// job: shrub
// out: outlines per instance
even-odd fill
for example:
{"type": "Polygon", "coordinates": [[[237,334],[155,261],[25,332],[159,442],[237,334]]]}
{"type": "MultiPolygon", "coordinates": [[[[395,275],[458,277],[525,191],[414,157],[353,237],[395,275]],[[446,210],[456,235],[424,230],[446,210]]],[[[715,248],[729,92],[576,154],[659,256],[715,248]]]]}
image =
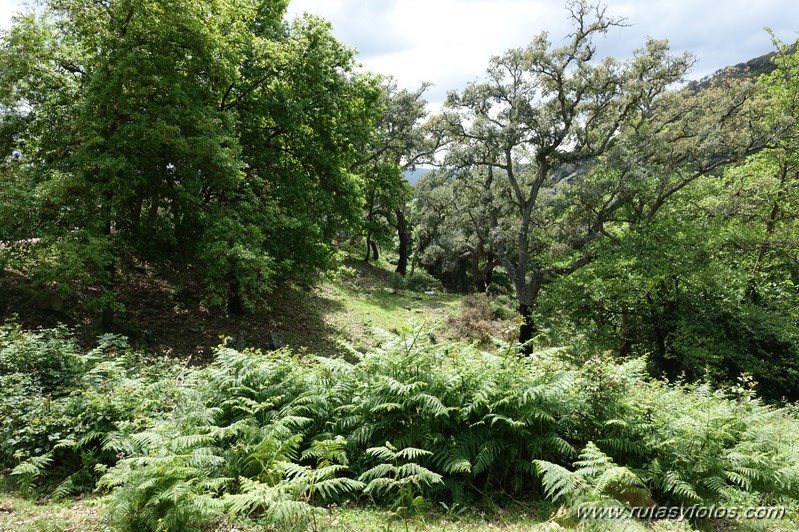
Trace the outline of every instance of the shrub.
{"type": "Polygon", "coordinates": [[[406,289],[406,282],[405,278],[400,274],[396,272],[389,273],[389,285],[391,289],[395,292],[406,289]]]}
{"type": "Polygon", "coordinates": [[[33,331],[23,331],[19,325],[10,322],[0,326],[0,375],[19,374],[29,376],[33,384],[39,387],[43,397],[61,395],[69,393],[84,370],[85,359],[81,356],[79,347],[65,327],[33,331]]]}
{"type": "Polygon", "coordinates": [[[198,530],[224,518],[253,517],[279,529],[312,527],[321,505],[366,497],[407,511],[422,508],[431,501],[465,506],[484,496],[549,496],[571,508],[655,501],[661,505],[720,504],[748,501],[774,505],[794,504],[799,497],[799,423],[795,410],[762,405],[745,378],[737,388],[713,391],[709,386],[659,382],[647,377],[645,358],[618,363],[608,356],[596,356],[579,365],[567,361],[562,350],[552,349],[521,358],[512,350],[489,353],[461,344],[437,345],[425,343],[426,334],[419,330],[366,355],[352,351],[356,363],[326,358],[300,359],[285,350],[266,353],[219,348],[211,366],[181,370],[168,364],[151,371],[115,337],[106,338],[99,348],[81,356],[83,371],[72,394],[52,399],[47,411],[38,395],[43,387],[34,377],[17,373],[0,375],[10,393],[3,398],[2,413],[18,408],[31,431],[14,434],[4,416],[0,425],[10,444],[3,457],[24,459],[13,471],[22,489],[49,488],[60,494],[93,489],[99,475],[99,487],[109,491],[108,506],[113,525],[119,530],[198,530]]]}
{"type": "Polygon", "coordinates": [[[516,310],[516,306],[509,296],[501,295],[490,299],[491,314],[494,319],[499,320],[512,320],[517,318],[518,314],[516,310]]]}
{"type": "Polygon", "coordinates": [[[405,275],[405,285],[407,289],[415,292],[436,291],[443,291],[443,287],[440,281],[424,270],[417,269],[412,272],[405,275]]]}
{"type": "Polygon", "coordinates": [[[509,299],[505,296],[500,296],[496,298],[491,298],[483,294],[466,295],[462,300],[459,316],[448,320],[448,324],[459,337],[474,341],[481,345],[490,345],[498,339],[509,341],[516,332],[516,319],[518,315],[513,309],[509,299]]]}
{"type": "Polygon", "coordinates": [[[104,469],[114,464],[127,449],[123,436],[145,426],[169,405],[169,365],[149,358],[146,366],[140,363],[138,355],[130,352],[124,338],[113,335],[102,336],[96,348],[83,355],[68,330],[63,328],[47,331],[27,332],[12,324],[4,327],[0,351],[4,366],[0,381],[5,391],[0,397],[0,439],[7,443],[0,448],[0,467],[13,468],[11,478],[32,495],[37,490],[49,491],[57,496],[92,490],[104,469]]]}
{"type": "Polygon", "coordinates": [[[496,270],[492,275],[491,281],[485,290],[489,295],[496,296],[511,296],[514,292],[513,282],[510,276],[504,270],[496,270]]]}

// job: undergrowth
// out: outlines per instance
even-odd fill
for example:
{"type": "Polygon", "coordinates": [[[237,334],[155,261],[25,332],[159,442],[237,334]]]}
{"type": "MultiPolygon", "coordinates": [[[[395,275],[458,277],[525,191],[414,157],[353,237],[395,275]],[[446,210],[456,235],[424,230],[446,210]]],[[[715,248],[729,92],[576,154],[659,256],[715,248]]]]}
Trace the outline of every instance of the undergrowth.
{"type": "Polygon", "coordinates": [[[105,507],[115,530],[199,530],[221,520],[247,518],[281,529],[314,529],[328,505],[377,504],[404,516],[419,515],[429,507],[468,508],[485,502],[528,501],[548,498],[563,506],[558,515],[574,520],[577,508],[600,505],[785,505],[793,509],[799,494],[799,426],[795,410],[764,405],[747,385],[728,390],[649,379],[644,359],[619,362],[599,355],[577,366],[557,348],[521,358],[512,347],[488,352],[463,344],[433,344],[422,331],[406,331],[393,343],[365,355],[352,349],[351,360],[299,357],[286,350],[264,352],[217,348],[213,363],[203,368],[186,368],[166,360],[155,362],[131,351],[120,337],[105,336],[95,350],[81,354],[65,330],[26,332],[12,324],[0,327],[0,367],[4,393],[0,398],[0,436],[4,442],[0,465],[8,474],[5,482],[32,496],[64,497],[93,490],[106,495],[105,507]]]}

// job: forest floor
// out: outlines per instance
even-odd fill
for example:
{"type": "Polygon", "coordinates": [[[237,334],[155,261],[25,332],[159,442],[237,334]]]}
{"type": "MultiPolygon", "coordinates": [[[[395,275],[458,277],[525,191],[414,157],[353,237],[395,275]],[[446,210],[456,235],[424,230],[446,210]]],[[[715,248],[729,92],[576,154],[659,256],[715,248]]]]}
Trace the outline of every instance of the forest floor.
{"type": "MultiPolygon", "coordinates": [[[[320,532],[348,531],[415,532],[473,532],[491,530],[500,530],[526,532],[551,532],[568,529],[637,532],[684,532],[696,530],[686,523],[673,521],[657,521],[650,523],[618,522],[608,522],[600,528],[578,528],[560,525],[558,518],[550,519],[552,508],[545,504],[539,507],[520,505],[506,509],[494,508],[464,510],[443,508],[403,518],[392,512],[381,509],[360,507],[330,508],[308,529],[320,532]]],[[[29,501],[12,495],[0,494],[0,532],[112,532],[111,528],[103,518],[101,498],[92,497],[62,502],[29,501]]],[[[269,530],[252,523],[238,521],[234,524],[220,523],[204,530],[216,532],[260,532],[269,530]]],[[[776,532],[788,532],[793,530],[767,527],[746,530],[766,530],[776,532]]],[[[722,525],[708,530],[733,530],[722,525]]]]}
{"type": "MultiPolygon", "coordinates": [[[[565,530],[616,532],[685,532],[694,531],[795,532],[795,521],[706,522],[697,529],[686,522],[670,520],[645,522],[623,521],[603,521],[598,523],[575,526],[557,512],[553,515],[555,508],[544,501],[537,506],[519,504],[506,508],[440,508],[403,518],[393,512],[382,509],[356,506],[328,508],[309,529],[320,532],[358,531],[407,532],[467,532],[490,531],[549,532],[565,530]]],[[[102,498],[89,497],[59,502],[45,501],[30,501],[14,495],[0,493],[0,532],[112,532],[113,530],[104,517],[102,498]]],[[[207,532],[264,532],[268,530],[254,522],[238,521],[234,524],[223,522],[202,529],[207,532]]]]}
{"type": "MultiPolygon", "coordinates": [[[[395,334],[402,328],[423,325],[440,339],[455,339],[460,335],[452,325],[459,314],[462,296],[440,292],[420,293],[389,288],[390,264],[373,265],[358,260],[344,260],[338,269],[311,285],[287,284],[276,287],[263,303],[242,317],[228,314],[223,306],[209,307],[201,294],[199,279],[193,272],[171,268],[156,269],[146,264],[128,264],[118,275],[119,299],[126,311],[117,314],[112,332],[126,336],[133,347],[147,353],[167,355],[197,363],[209,361],[215,347],[226,342],[240,350],[245,348],[268,349],[285,345],[300,353],[306,352],[326,356],[345,356],[349,346],[363,352],[380,344],[388,335],[395,334]]],[[[87,304],[90,292],[66,300],[59,312],[37,308],[33,291],[26,277],[18,272],[6,270],[0,273],[0,322],[13,319],[25,328],[52,327],[62,324],[72,329],[84,348],[94,347],[98,335],[108,332],[100,328],[100,312],[87,304]]]]}
{"type": "MultiPolygon", "coordinates": [[[[433,531],[445,532],[491,530],[537,531],[561,530],[561,526],[547,520],[548,510],[520,508],[509,510],[462,512],[448,512],[444,509],[409,518],[401,518],[392,512],[374,508],[348,507],[328,509],[325,515],[320,515],[315,525],[309,529],[320,531],[433,531]]],[[[94,497],[62,502],[29,501],[16,496],[0,493],[0,532],[109,532],[113,530],[103,517],[102,499],[94,497]]],[[[216,532],[252,532],[268,530],[253,523],[239,522],[235,524],[221,523],[206,530],[216,532]]]]}

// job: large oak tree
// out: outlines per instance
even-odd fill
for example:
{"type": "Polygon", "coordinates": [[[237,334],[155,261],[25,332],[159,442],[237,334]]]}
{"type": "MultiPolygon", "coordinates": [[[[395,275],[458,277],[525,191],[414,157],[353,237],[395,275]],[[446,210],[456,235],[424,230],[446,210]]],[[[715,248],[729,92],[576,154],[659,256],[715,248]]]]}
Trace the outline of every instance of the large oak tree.
{"type": "Polygon", "coordinates": [[[526,343],[535,335],[534,308],[543,287],[559,278],[569,275],[594,259],[595,243],[630,221],[617,218],[623,210],[636,211],[638,217],[653,217],[671,196],[701,175],[705,175],[749,150],[756,142],[747,136],[740,117],[747,92],[724,90],[699,95],[672,89],[693,65],[690,55],[671,56],[666,41],[649,40],[626,61],[598,56],[596,40],[612,29],[623,25],[623,20],[608,16],[603,8],[575,0],[567,5],[574,29],[562,47],[553,47],[544,33],[525,48],[513,49],[491,60],[485,80],[449,95],[442,118],[452,144],[445,163],[457,168],[481,168],[486,190],[486,205],[496,204],[500,190],[510,190],[506,200],[513,206],[514,216],[494,216],[490,234],[499,259],[514,281],[522,320],[519,341],[526,343]],[[487,179],[491,171],[502,175],[502,179],[487,179]]]}
{"type": "Polygon", "coordinates": [[[356,148],[370,136],[378,110],[379,89],[375,77],[355,73],[354,52],[332,37],[328,23],[308,16],[289,24],[283,21],[286,0],[183,1],[163,0],[54,0],[44,2],[39,13],[21,16],[0,39],[0,108],[0,159],[3,187],[15,196],[2,199],[2,209],[12,211],[2,224],[5,255],[28,267],[41,282],[57,281],[62,288],[92,285],[103,289],[99,299],[107,324],[116,306],[114,277],[121,259],[132,256],[149,261],[174,261],[195,266],[202,272],[212,304],[227,300],[229,311],[238,312],[268,290],[277,276],[296,275],[324,265],[336,232],[355,225],[360,217],[361,192],[358,178],[348,170],[357,158],[356,148]]]}

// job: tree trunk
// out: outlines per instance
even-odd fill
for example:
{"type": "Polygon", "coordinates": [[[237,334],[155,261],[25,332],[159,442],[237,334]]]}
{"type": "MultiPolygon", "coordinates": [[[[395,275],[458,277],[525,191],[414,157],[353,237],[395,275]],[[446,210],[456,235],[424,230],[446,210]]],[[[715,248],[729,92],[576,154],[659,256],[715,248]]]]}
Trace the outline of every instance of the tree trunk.
{"type": "Polygon", "coordinates": [[[529,283],[521,279],[516,279],[517,295],[519,303],[519,312],[522,318],[519,330],[519,342],[524,346],[521,352],[527,356],[531,355],[533,351],[533,347],[530,341],[536,335],[537,331],[534,321],[533,310],[542,286],[542,276],[536,275],[529,283]]]}
{"type": "Polygon", "coordinates": [[[492,283],[494,270],[497,265],[495,258],[493,256],[489,256],[489,262],[484,270],[484,276],[486,287],[492,283]]]}
{"type": "Polygon", "coordinates": [[[364,259],[364,260],[367,264],[370,260],[371,256],[372,245],[371,238],[371,232],[370,230],[367,234],[366,239],[366,255],[364,259]]]}
{"type": "Polygon", "coordinates": [[[406,276],[408,262],[409,258],[410,238],[407,221],[402,210],[396,210],[397,224],[397,229],[399,241],[399,257],[397,265],[396,272],[403,276],[406,276]]]}
{"type": "Polygon", "coordinates": [[[369,243],[371,247],[373,257],[376,263],[378,261],[379,257],[378,248],[375,241],[370,240],[369,243]]]}
{"type": "Polygon", "coordinates": [[[536,332],[532,311],[533,309],[531,305],[520,304],[519,311],[522,317],[522,321],[519,332],[519,342],[523,344],[522,353],[527,356],[531,355],[533,351],[532,343],[529,342],[534,336],[536,332]]]}
{"type": "Polygon", "coordinates": [[[238,282],[234,280],[230,282],[229,287],[227,306],[228,313],[232,315],[243,316],[246,312],[241,293],[240,287],[238,282]]]}
{"type": "Polygon", "coordinates": [[[474,289],[477,293],[484,293],[486,290],[486,284],[482,269],[480,267],[480,260],[482,257],[482,246],[480,242],[478,245],[469,252],[470,266],[471,270],[472,282],[474,289]]]}

